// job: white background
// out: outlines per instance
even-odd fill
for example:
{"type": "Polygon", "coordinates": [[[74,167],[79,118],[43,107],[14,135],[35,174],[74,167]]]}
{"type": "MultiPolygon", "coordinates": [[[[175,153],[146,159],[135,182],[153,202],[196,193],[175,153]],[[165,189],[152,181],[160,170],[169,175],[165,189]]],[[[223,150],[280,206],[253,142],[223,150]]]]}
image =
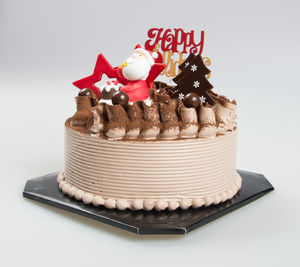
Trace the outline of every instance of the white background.
{"type": "Polygon", "coordinates": [[[0,266],[201,266],[299,266],[300,211],[299,124],[300,107],[299,100],[299,47],[300,1],[148,1],[40,1],[36,0],[18,1],[0,0],[0,128],[0,164],[1,168],[0,187],[1,208],[0,231],[0,266]],[[217,92],[236,99],[238,104],[239,144],[237,168],[262,173],[274,184],[275,191],[249,205],[184,236],[139,236],[75,215],[22,198],[22,191],[27,179],[63,169],[63,142],[64,120],[73,114],[76,105],[73,100],[78,90],[72,86],[72,82],[91,73],[98,53],[102,52],[113,65],[119,65],[130,53],[137,43],[145,43],[147,29],[157,26],[167,28],[181,27],[186,30],[206,31],[204,54],[212,59],[212,82],[217,92]]]}

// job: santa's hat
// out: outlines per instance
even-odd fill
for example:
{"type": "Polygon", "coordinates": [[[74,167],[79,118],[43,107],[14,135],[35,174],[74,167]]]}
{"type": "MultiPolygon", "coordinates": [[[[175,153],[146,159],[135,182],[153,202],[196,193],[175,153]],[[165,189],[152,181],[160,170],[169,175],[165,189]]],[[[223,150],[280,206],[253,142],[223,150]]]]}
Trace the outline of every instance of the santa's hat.
{"type": "Polygon", "coordinates": [[[141,48],[140,44],[136,45],[134,52],[139,52],[143,54],[146,58],[150,66],[153,66],[155,62],[158,57],[158,53],[156,52],[152,52],[152,51],[141,48]]]}

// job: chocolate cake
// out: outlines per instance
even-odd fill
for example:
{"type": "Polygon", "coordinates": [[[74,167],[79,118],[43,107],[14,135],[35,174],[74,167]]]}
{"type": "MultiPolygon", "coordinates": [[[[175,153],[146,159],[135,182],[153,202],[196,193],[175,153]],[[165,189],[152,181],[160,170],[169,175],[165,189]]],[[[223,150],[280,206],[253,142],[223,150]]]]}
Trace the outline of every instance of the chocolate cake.
{"type": "MultiPolygon", "coordinates": [[[[208,72],[200,56],[193,55],[188,57],[189,63],[185,69],[181,64],[182,72],[174,80],[178,83],[174,88],[162,82],[154,82],[148,90],[147,99],[136,100],[136,91],[132,102],[130,83],[126,86],[126,91],[116,91],[111,94],[111,103],[103,102],[100,94],[91,89],[81,90],[76,98],[77,112],[65,122],[65,169],[57,175],[58,185],[62,192],[70,197],[88,204],[110,208],[140,210],[169,210],[195,208],[218,204],[232,198],[241,188],[241,178],[236,171],[236,145],[237,141],[236,112],[236,103],[211,91],[212,87],[205,77],[208,72]],[[194,89],[188,90],[191,82],[194,89]]],[[[134,53],[153,54],[138,47],[134,53]]]]}

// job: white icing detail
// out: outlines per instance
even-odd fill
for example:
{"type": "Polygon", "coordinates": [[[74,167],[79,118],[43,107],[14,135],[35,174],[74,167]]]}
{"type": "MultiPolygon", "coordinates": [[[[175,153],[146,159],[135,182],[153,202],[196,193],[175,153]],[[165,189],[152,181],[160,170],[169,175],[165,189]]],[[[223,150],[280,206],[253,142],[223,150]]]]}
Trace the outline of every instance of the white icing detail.
{"type": "Polygon", "coordinates": [[[197,67],[194,63],[191,67],[191,71],[195,72],[197,69],[197,67]]]}
{"type": "Polygon", "coordinates": [[[206,102],[206,98],[203,96],[199,97],[199,98],[202,104],[204,104],[206,102]]]}
{"type": "Polygon", "coordinates": [[[108,81],[103,85],[99,87],[100,91],[102,92],[104,89],[107,93],[108,92],[112,89],[116,90],[114,91],[119,91],[122,86],[124,85],[117,81],[109,80],[111,81],[108,81]]]}
{"type": "Polygon", "coordinates": [[[152,105],[152,101],[149,97],[145,100],[144,99],[144,103],[148,106],[151,106],[152,105]]]}
{"type": "Polygon", "coordinates": [[[178,95],[178,99],[183,100],[184,99],[184,95],[185,94],[181,93],[178,95]]]}
{"type": "Polygon", "coordinates": [[[109,105],[112,105],[112,103],[111,99],[101,99],[100,98],[99,103],[105,103],[109,105]]]}
{"type": "Polygon", "coordinates": [[[194,88],[198,88],[200,86],[200,82],[198,81],[194,81],[193,86],[194,88]]]}
{"type": "Polygon", "coordinates": [[[185,67],[189,66],[189,64],[191,63],[187,62],[185,63],[185,67]]]}
{"type": "MultiPolygon", "coordinates": [[[[151,106],[152,105],[152,101],[149,97],[146,99],[142,101],[147,105],[145,106],[151,106]]],[[[134,104],[134,102],[130,102],[127,104],[132,105],[134,104]]]]}

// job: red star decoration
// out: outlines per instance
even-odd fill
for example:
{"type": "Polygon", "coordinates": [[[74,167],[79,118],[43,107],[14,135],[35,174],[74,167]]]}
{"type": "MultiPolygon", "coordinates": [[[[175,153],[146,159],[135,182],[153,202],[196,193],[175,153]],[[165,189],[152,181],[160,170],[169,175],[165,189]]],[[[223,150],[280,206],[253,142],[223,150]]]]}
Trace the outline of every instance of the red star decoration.
{"type": "MultiPolygon", "coordinates": [[[[122,75],[121,68],[119,67],[112,67],[111,65],[102,54],[99,54],[96,63],[93,74],[91,75],[76,81],[72,83],[81,90],[86,88],[90,89],[100,98],[100,89],[94,84],[101,81],[103,74],[106,74],[110,78],[115,78],[124,85],[127,85],[129,81],[125,79],[122,75]]],[[[165,67],[167,65],[160,63],[155,63],[152,67],[146,80],[148,88],[152,88],[152,83],[165,67]]]]}

